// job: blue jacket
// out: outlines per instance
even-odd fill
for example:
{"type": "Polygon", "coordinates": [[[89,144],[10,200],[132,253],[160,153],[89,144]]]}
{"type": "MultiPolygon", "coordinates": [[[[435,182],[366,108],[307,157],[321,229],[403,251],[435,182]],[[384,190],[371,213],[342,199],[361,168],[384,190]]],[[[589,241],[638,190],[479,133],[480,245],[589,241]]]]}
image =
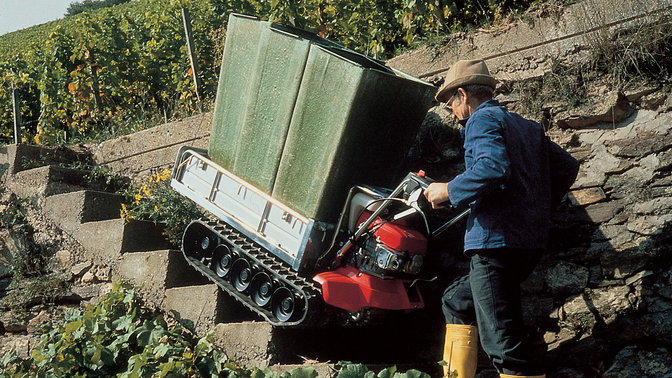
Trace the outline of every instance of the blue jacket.
{"type": "Polygon", "coordinates": [[[578,172],[578,162],[545,135],[543,128],[535,122],[527,120],[502,108],[496,100],[490,100],[483,103],[471,114],[464,128],[465,171],[447,184],[451,203],[455,207],[471,206],[471,213],[467,222],[464,250],[508,247],[517,248],[546,248],[548,243],[548,233],[550,225],[550,214],[552,206],[559,201],[574,181],[578,172]]]}

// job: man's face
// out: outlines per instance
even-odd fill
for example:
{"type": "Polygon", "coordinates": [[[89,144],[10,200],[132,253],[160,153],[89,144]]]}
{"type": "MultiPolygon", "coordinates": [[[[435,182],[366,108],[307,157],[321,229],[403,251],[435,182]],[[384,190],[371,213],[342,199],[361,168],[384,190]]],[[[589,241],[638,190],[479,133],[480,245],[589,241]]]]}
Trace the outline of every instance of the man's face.
{"type": "Polygon", "coordinates": [[[446,103],[446,109],[450,112],[453,119],[457,121],[468,118],[468,109],[466,105],[466,98],[463,92],[458,92],[459,88],[448,100],[446,103]]]}

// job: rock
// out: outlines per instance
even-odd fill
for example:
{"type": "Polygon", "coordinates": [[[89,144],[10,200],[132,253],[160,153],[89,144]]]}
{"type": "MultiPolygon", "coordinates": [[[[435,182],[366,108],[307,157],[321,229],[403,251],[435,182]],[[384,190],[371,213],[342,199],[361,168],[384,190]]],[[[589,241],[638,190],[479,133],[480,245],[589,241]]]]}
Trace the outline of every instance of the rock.
{"type": "Polygon", "coordinates": [[[628,101],[633,102],[637,102],[643,97],[653,93],[661,88],[657,85],[644,85],[633,90],[625,91],[624,94],[628,100],[628,101]]]}
{"type": "Polygon", "coordinates": [[[583,206],[599,202],[607,198],[602,188],[598,187],[592,187],[594,188],[589,188],[570,191],[569,196],[568,196],[571,202],[574,206],[583,206]]]}
{"type": "Polygon", "coordinates": [[[66,250],[58,250],[54,255],[54,260],[60,268],[61,267],[66,267],[71,265],[72,261],[72,255],[70,251],[66,250]]]}
{"type": "Polygon", "coordinates": [[[6,332],[15,333],[22,333],[27,331],[27,320],[22,317],[17,317],[12,311],[8,311],[0,314],[0,322],[3,326],[6,332]]]}
{"type": "Polygon", "coordinates": [[[636,345],[632,345],[624,348],[615,356],[612,364],[602,376],[604,378],[648,377],[668,377],[672,376],[672,357],[669,350],[665,348],[645,349],[636,345]]]}
{"type": "Polygon", "coordinates": [[[521,299],[521,305],[523,317],[525,321],[525,324],[537,324],[541,321],[549,316],[554,310],[554,298],[547,296],[523,296],[521,299]]]}
{"type": "Polygon", "coordinates": [[[601,326],[608,325],[617,320],[619,316],[626,314],[635,310],[638,302],[632,298],[630,294],[630,288],[627,286],[617,286],[615,287],[601,288],[588,290],[584,293],[571,298],[562,305],[562,318],[572,329],[579,330],[591,330],[598,324],[601,326]]]}
{"type": "Polygon", "coordinates": [[[72,274],[75,276],[79,276],[88,271],[92,266],[92,262],[87,260],[87,261],[74,265],[71,269],[72,274]]]}
{"type": "Polygon", "coordinates": [[[662,198],[655,198],[651,200],[643,202],[635,203],[632,208],[634,214],[643,215],[669,213],[672,208],[672,197],[664,197],[662,198]]]}
{"type": "Polygon", "coordinates": [[[629,117],[633,112],[628,100],[622,93],[616,92],[611,92],[606,94],[598,95],[591,99],[593,102],[589,105],[559,113],[556,117],[556,122],[559,127],[563,128],[582,129],[602,122],[617,123],[629,117]]]}
{"type": "Polygon", "coordinates": [[[577,337],[577,333],[567,328],[562,328],[557,332],[546,332],[543,337],[544,340],[548,346],[548,350],[551,351],[555,349],[559,346],[576,338],[577,337]]]}
{"type": "Polygon", "coordinates": [[[91,283],[95,281],[96,277],[94,272],[92,270],[88,270],[87,272],[82,275],[81,282],[85,284],[91,283]]]}
{"type": "Polygon", "coordinates": [[[110,271],[111,271],[110,267],[98,267],[96,270],[95,275],[95,279],[102,282],[106,282],[110,280],[110,271]]]}
{"type": "Polygon", "coordinates": [[[666,94],[661,92],[652,93],[642,97],[641,100],[641,105],[644,109],[648,109],[655,110],[666,102],[667,96],[666,94]]]}
{"type": "Polygon", "coordinates": [[[97,298],[110,292],[112,288],[112,283],[101,283],[87,286],[77,286],[72,288],[71,291],[80,298],[84,300],[89,300],[93,298],[97,298]]]}
{"type": "Polygon", "coordinates": [[[647,235],[649,236],[659,234],[663,232],[668,224],[672,221],[672,214],[657,216],[649,216],[637,217],[627,222],[627,229],[638,234],[643,235],[647,235]]]}
{"type": "Polygon", "coordinates": [[[626,226],[622,224],[600,224],[593,236],[593,240],[597,241],[608,240],[611,247],[618,250],[624,245],[631,242],[634,238],[634,234],[628,230],[626,226]]]}
{"type": "Polygon", "coordinates": [[[611,201],[599,203],[587,206],[585,209],[586,214],[591,221],[595,223],[603,223],[608,221],[611,219],[619,212],[623,209],[624,205],[623,201],[618,200],[616,201],[611,201]]]}
{"type": "Polygon", "coordinates": [[[621,139],[606,141],[604,143],[610,153],[618,157],[624,157],[628,158],[639,157],[643,157],[649,154],[661,152],[672,144],[672,135],[668,132],[662,135],[656,131],[642,130],[637,130],[637,135],[621,139]]]}
{"type": "Polygon", "coordinates": [[[577,264],[565,262],[560,262],[549,269],[545,275],[546,285],[551,293],[558,294],[558,293],[567,294],[582,292],[587,285],[589,276],[589,270],[586,268],[577,264]]]}
{"type": "Polygon", "coordinates": [[[650,276],[654,274],[652,271],[646,270],[638,273],[633,276],[626,279],[625,282],[626,285],[631,285],[638,282],[639,281],[644,278],[650,276]]]}
{"type": "Polygon", "coordinates": [[[605,182],[607,174],[621,173],[630,167],[631,163],[625,162],[609,153],[602,145],[594,148],[592,157],[582,166],[576,181],[571,188],[575,189],[579,189],[591,187],[597,187],[602,186],[605,182]]]}
{"type": "Polygon", "coordinates": [[[12,335],[10,336],[6,335],[2,338],[2,342],[0,345],[0,355],[4,356],[8,352],[12,349],[17,351],[19,357],[23,359],[29,358],[31,350],[39,341],[39,336],[29,335],[12,335]]]}
{"type": "Polygon", "coordinates": [[[42,326],[46,323],[52,320],[53,315],[43,309],[39,314],[28,321],[27,326],[27,332],[30,334],[41,334],[42,326]]]}
{"type": "Polygon", "coordinates": [[[658,161],[658,167],[655,169],[658,171],[669,171],[672,167],[672,149],[668,149],[664,151],[657,155],[658,161]]]}
{"type": "Polygon", "coordinates": [[[672,95],[668,95],[665,101],[665,102],[661,108],[662,111],[668,111],[672,110],[672,95]]]}

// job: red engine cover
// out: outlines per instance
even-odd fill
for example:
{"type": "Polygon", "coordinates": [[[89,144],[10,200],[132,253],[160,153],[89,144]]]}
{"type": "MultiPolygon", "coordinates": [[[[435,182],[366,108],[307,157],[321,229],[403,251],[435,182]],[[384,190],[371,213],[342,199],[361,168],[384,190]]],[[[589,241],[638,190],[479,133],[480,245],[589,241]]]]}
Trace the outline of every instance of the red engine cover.
{"type": "Polygon", "coordinates": [[[312,279],[321,284],[323,297],[326,303],[339,308],[354,312],[367,307],[394,310],[404,310],[424,307],[424,303],[417,286],[409,289],[414,291],[413,297],[417,299],[410,299],[404,283],[409,281],[398,279],[383,279],[366,274],[351,266],[345,266],[332,271],[318,274],[312,279]]]}
{"type": "MultiPolygon", "coordinates": [[[[370,225],[369,229],[377,228],[374,234],[380,243],[391,249],[400,252],[408,251],[412,256],[416,254],[425,255],[427,248],[427,238],[420,232],[408,226],[401,222],[389,223],[391,222],[384,222],[381,227],[382,219],[377,219],[370,225]]],[[[359,224],[367,220],[370,216],[372,212],[365,211],[359,219],[359,224]]]]}

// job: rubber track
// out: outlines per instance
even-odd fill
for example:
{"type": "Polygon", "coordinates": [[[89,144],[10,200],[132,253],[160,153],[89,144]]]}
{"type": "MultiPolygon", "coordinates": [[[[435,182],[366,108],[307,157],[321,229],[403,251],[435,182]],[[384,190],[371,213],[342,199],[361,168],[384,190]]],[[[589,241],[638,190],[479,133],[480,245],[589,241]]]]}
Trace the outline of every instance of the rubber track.
{"type": "Polygon", "coordinates": [[[182,252],[189,264],[214,283],[245,306],[262,317],[274,326],[285,327],[310,325],[323,305],[320,288],[317,284],[298,275],[283,262],[273,255],[227,224],[213,221],[196,221],[191,224],[198,222],[222,240],[235,248],[231,249],[245,257],[251,265],[256,265],[263,268],[266,273],[286,287],[290,288],[295,297],[295,307],[303,300],[300,310],[304,312],[296,320],[284,322],[276,318],[270,310],[260,307],[248,296],[247,292],[240,293],[227,279],[219,277],[209,266],[211,258],[206,257],[198,258],[188,255],[183,245],[182,252]]]}

